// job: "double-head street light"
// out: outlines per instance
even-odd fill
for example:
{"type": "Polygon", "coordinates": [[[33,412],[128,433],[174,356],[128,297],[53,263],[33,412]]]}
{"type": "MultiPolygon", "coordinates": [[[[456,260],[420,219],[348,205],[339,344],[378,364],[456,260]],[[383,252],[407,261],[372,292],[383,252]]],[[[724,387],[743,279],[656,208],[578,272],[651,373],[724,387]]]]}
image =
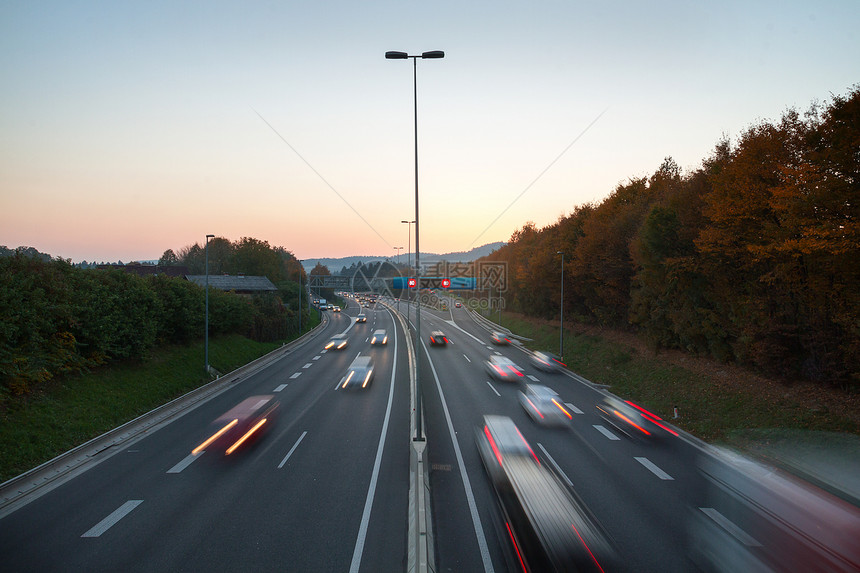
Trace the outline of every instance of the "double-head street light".
{"type": "Polygon", "coordinates": [[[407,235],[408,239],[407,248],[407,260],[408,266],[411,273],[411,225],[417,221],[413,221],[403,220],[400,222],[408,225],[408,231],[407,235]]]}
{"type": "Polygon", "coordinates": [[[205,314],[205,350],[204,352],[205,370],[208,376],[210,371],[209,362],[208,343],[209,335],[209,328],[208,324],[209,318],[209,279],[208,256],[208,243],[210,238],[214,238],[215,235],[207,234],[205,244],[205,314]]]}
{"type": "MultiPolygon", "coordinates": [[[[445,55],[443,51],[436,50],[424,52],[419,55],[409,55],[405,52],[393,51],[388,51],[384,54],[386,59],[413,59],[414,122],[415,168],[415,201],[416,251],[415,263],[418,294],[418,300],[416,306],[415,346],[416,350],[420,348],[420,260],[419,233],[419,204],[418,181],[418,133],[417,110],[417,59],[442,59],[445,55]]],[[[419,368],[416,367],[416,432],[414,440],[423,442],[421,388],[419,374],[419,368]]]]}

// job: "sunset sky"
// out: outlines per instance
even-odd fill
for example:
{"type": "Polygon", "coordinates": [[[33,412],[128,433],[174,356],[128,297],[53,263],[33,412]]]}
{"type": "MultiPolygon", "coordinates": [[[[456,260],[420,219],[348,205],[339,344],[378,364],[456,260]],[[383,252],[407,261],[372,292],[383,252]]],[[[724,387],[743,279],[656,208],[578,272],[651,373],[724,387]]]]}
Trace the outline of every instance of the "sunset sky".
{"type": "Polygon", "coordinates": [[[529,220],[542,227],[586,202],[600,201],[628,178],[651,175],[669,155],[687,172],[697,168],[723,136],[734,138],[758,120],[776,120],[790,106],[805,111],[814,100],[825,102],[860,81],[860,4],[857,0],[680,2],[595,1],[265,2],[97,1],[13,1],[0,4],[0,246],[27,246],[75,261],[156,260],[164,251],[202,242],[207,233],[236,240],[247,235],[289,249],[300,258],[395,254],[394,247],[407,245],[407,227],[399,221],[414,218],[412,60],[385,60],[384,52],[445,50],[444,60],[418,60],[421,251],[459,251],[502,240],[529,220]]]}

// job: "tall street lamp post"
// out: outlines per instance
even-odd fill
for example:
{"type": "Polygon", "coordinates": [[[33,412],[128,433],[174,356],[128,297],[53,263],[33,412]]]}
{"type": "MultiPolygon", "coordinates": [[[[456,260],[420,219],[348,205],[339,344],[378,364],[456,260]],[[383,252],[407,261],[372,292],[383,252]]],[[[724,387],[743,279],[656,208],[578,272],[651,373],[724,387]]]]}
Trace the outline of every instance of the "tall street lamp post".
{"type": "MultiPolygon", "coordinates": [[[[420,276],[419,217],[418,166],[418,133],[417,110],[417,59],[437,59],[444,58],[444,52],[437,50],[424,52],[419,55],[409,55],[405,52],[389,51],[385,53],[386,59],[413,59],[414,126],[415,162],[415,199],[416,253],[415,261],[418,297],[416,308],[415,346],[416,350],[420,347],[420,276]]],[[[416,368],[416,432],[414,440],[423,442],[421,390],[419,374],[420,368],[416,368]]]]}
{"type": "Polygon", "coordinates": [[[560,313],[560,337],[559,356],[561,361],[564,362],[563,349],[563,315],[564,293],[564,259],[565,253],[558,250],[557,254],[561,254],[562,257],[561,262],[561,284],[560,313]]]}
{"type": "Polygon", "coordinates": [[[205,356],[205,370],[208,375],[210,371],[209,362],[209,352],[208,352],[209,336],[209,276],[208,245],[209,239],[215,236],[211,234],[206,234],[205,251],[205,273],[206,277],[205,282],[205,342],[204,344],[205,348],[204,352],[205,356]]]}

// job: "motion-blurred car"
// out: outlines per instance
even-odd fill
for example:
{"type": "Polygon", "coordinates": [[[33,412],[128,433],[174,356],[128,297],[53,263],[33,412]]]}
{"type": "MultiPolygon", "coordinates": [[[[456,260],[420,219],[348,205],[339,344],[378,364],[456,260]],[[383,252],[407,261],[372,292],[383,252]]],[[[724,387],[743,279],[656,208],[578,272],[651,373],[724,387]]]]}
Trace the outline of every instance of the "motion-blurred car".
{"type": "Polygon", "coordinates": [[[377,329],[373,334],[370,341],[372,345],[387,345],[387,332],[383,329],[377,329]]]}
{"type": "Polygon", "coordinates": [[[343,389],[351,387],[358,386],[365,389],[372,381],[374,370],[372,358],[368,356],[358,356],[353,361],[348,370],[346,375],[341,379],[340,386],[343,389]]]}
{"type": "Polygon", "coordinates": [[[507,345],[511,343],[509,336],[501,332],[497,331],[493,331],[491,335],[491,339],[493,344],[500,345],[507,345]]]}
{"type": "Polygon", "coordinates": [[[341,312],[341,308],[338,306],[334,306],[333,309],[334,312],[341,312]]]}
{"type": "Polygon", "coordinates": [[[528,415],[536,422],[543,425],[562,425],[571,420],[572,416],[556,392],[550,388],[542,385],[528,384],[520,395],[520,402],[528,415]]]}
{"type": "Polygon", "coordinates": [[[666,424],[659,416],[632,402],[612,396],[606,396],[596,407],[599,415],[608,423],[627,436],[633,438],[648,439],[670,435],[678,437],[678,433],[666,424]]]}
{"type": "Polygon", "coordinates": [[[543,371],[550,372],[557,372],[566,367],[566,366],[556,355],[543,351],[538,351],[533,354],[531,358],[531,363],[537,368],[543,371]]]}
{"type": "Polygon", "coordinates": [[[431,331],[429,340],[431,345],[441,345],[443,346],[448,344],[448,340],[442,331],[431,331]]]}
{"type": "Polygon", "coordinates": [[[593,515],[573,492],[565,487],[557,475],[539,461],[533,450],[510,418],[499,416],[484,416],[484,426],[476,432],[477,447],[495,491],[505,520],[505,526],[514,549],[516,568],[531,572],[558,571],[599,571],[614,570],[618,557],[609,536],[593,515]]]}
{"type": "Polygon", "coordinates": [[[494,378],[498,380],[512,380],[516,381],[524,376],[522,369],[510,359],[506,357],[498,355],[492,355],[485,363],[486,371],[494,378]]]}
{"type": "MultiPolygon", "coordinates": [[[[717,448],[709,448],[701,454],[698,465],[705,484],[701,507],[692,506],[688,511],[688,551],[691,558],[702,571],[718,573],[745,571],[791,572],[810,571],[849,573],[860,571],[860,515],[857,498],[834,482],[832,491],[825,491],[828,484],[820,481],[821,488],[782,470],[742,456],[734,451],[717,448]]],[[[846,476],[850,482],[857,478],[848,471],[846,476]]]]}
{"type": "Polygon", "coordinates": [[[343,334],[339,334],[332,336],[328,343],[325,347],[326,350],[332,349],[337,350],[341,350],[347,346],[348,340],[347,335],[343,334]]]}
{"type": "Polygon", "coordinates": [[[357,315],[356,319],[356,323],[365,323],[367,319],[366,315],[363,313],[361,313],[357,315]]]}
{"type": "Polygon", "coordinates": [[[260,395],[247,398],[214,421],[211,428],[215,430],[209,438],[192,450],[192,454],[196,455],[205,451],[223,451],[225,455],[229,455],[241,448],[248,446],[265,434],[267,430],[273,426],[277,418],[280,402],[272,395],[260,395]]]}
{"type": "Polygon", "coordinates": [[[461,308],[462,307],[462,303],[458,301],[458,302],[455,303],[455,307],[457,308],[461,308]]]}

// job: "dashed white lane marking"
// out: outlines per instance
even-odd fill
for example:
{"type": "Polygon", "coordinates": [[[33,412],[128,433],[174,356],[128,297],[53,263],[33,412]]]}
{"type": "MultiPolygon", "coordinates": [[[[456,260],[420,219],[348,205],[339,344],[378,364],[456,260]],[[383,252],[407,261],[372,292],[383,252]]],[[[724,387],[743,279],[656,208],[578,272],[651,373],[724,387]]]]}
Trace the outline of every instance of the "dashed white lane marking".
{"type": "Polygon", "coordinates": [[[322,356],[318,355],[314,357],[313,358],[312,360],[316,361],[320,359],[321,357],[322,356]]]}
{"type": "Polygon", "coordinates": [[[142,503],[144,500],[129,500],[81,536],[82,537],[98,537],[106,531],[142,503]]]}
{"type": "Polygon", "coordinates": [[[539,382],[539,380],[536,376],[532,375],[527,375],[528,378],[534,382],[539,382]]]}
{"type": "Polygon", "coordinates": [[[537,443],[538,446],[543,452],[555,468],[558,473],[565,481],[569,487],[573,487],[573,484],[566,474],[562,470],[551,455],[548,452],[541,443],[537,443]]]}
{"type": "Polygon", "coordinates": [[[490,381],[486,381],[486,382],[496,395],[500,397],[500,395],[499,393],[494,387],[490,381]]]}
{"type": "Polygon", "coordinates": [[[190,454],[181,461],[168,470],[166,473],[179,473],[187,467],[203,454],[206,451],[202,451],[197,454],[190,454]]]}
{"type": "Polygon", "coordinates": [[[497,351],[495,351],[495,355],[497,355],[501,356],[502,354],[501,352],[497,351]]]}
{"type": "Polygon", "coordinates": [[[278,469],[282,469],[282,468],[296,449],[307,433],[307,431],[304,431],[284,458],[278,466],[278,469]]]}
{"type": "Polygon", "coordinates": [[[320,354],[324,354],[327,353],[327,349],[324,349],[320,351],[320,354]]]}
{"type": "Polygon", "coordinates": [[[301,374],[301,372],[297,372],[292,375],[291,375],[290,379],[294,379],[298,378],[301,374]]]}
{"type": "Polygon", "coordinates": [[[644,457],[635,457],[636,460],[662,480],[672,480],[675,479],[665,472],[648,459],[644,457]]]}
{"type": "Polygon", "coordinates": [[[582,413],[584,412],[574,405],[566,402],[565,405],[576,414],[584,414],[582,413]]]}
{"type": "Polygon", "coordinates": [[[274,389],[273,392],[280,392],[285,389],[288,385],[286,384],[281,384],[274,389]]]}
{"type": "Polygon", "coordinates": [[[303,369],[305,369],[309,368],[314,364],[312,363],[306,363],[303,367],[303,369]]]}
{"type": "Polygon", "coordinates": [[[747,546],[756,547],[761,547],[760,543],[749,535],[714,508],[708,508],[700,507],[699,509],[724,529],[747,546]]]}
{"type": "Polygon", "coordinates": [[[466,360],[471,363],[471,361],[468,356],[464,354],[465,355],[463,355],[466,360]]]}
{"type": "Polygon", "coordinates": [[[611,440],[619,440],[620,438],[601,425],[594,425],[592,426],[606,437],[611,440]]]}

